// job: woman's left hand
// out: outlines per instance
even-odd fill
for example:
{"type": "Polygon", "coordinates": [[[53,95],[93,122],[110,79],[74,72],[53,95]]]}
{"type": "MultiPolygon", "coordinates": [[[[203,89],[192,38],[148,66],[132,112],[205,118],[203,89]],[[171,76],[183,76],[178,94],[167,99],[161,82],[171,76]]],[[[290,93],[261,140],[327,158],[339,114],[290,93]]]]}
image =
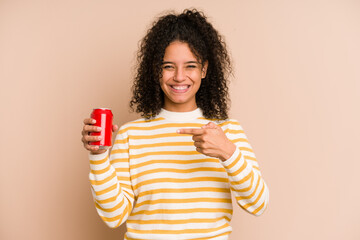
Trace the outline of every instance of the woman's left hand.
{"type": "Polygon", "coordinates": [[[200,128],[194,128],[178,129],[176,133],[185,134],[189,134],[193,135],[192,139],[193,139],[196,150],[197,151],[207,156],[219,158],[220,160],[224,161],[230,158],[236,149],[236,145],[229,140],[226,136],[221,127],[212,122],[210,122],[200,128]]]}

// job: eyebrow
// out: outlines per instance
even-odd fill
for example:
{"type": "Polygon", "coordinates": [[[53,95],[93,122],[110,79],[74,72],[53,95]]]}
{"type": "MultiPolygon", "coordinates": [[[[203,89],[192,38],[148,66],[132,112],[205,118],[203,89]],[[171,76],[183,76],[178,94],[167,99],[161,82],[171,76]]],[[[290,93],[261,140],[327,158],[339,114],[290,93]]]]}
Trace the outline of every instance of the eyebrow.
{"type": "MultiPolygon", "coordinates": [[[[199,62],[195,61],[188,61],[184,63],[187,64],[192,64],[190,63],[201,64],[199,62]]],[[[162,64],[174,64],[174,62],[168,61],[163,61],[162,64]]]]}

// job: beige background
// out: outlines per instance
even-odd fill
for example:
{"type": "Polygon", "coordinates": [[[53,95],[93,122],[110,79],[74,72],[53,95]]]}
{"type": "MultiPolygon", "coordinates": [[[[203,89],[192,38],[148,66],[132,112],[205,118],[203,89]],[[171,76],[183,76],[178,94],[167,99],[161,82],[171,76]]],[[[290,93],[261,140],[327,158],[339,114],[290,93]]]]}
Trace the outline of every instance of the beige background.
{"type": "Polygon", "coordinates": [[[235,205],[232,239],[263,240],[344,239],[351,240],[360,239],[359,220],[359,171],[360,115],[359,111],[360,93],[360,2],[355,0],[256,1],[124,1],[36,0],[30,1],[0,0],[0,91],[1,113],[0,238],[5,240],[22,239],[40,240],[85,239],[122,239],[125,227],[114,230],[106,227],[97,215],[92,200],[88,178],[89,169],[87,155],[80,142],[82,121],[94,107],[109,107],[113,109],[116,123],[120,125],[139,116],[127,112],[137,44],[153,20],[167,9],[181,10],[193,6],[205,11],[210,20],[225,38],[234,61],[235,76],[231,85],[232,108],[230,115],[240,121],[256,153],[263,175],[270,189],[270,205],[261,217],[253,217],[235,205]]]}

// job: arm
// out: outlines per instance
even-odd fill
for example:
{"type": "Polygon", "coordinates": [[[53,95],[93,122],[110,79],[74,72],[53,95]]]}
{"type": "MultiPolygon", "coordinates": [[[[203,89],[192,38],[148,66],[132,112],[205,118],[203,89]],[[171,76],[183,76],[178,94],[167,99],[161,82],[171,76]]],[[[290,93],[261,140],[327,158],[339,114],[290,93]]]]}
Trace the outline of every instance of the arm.
{"type": "Polygon", "coordinates": [[[89,177],[91,185],[92,193],[97,212],[105,223],[111,228],[115,228],[119,226],[124,222],[125,222],[132,209],[134,200],[134,194],[131,186],[129,165],[128,142],[127,134],[121,128],[118,133],[111,151],[110,157],[108,156],[109,150],[104,153],[96,155],[89,153],[90,165],[90,169],[89,177]]]}
{"type": "Polygon", "coordinates": [[[262,176],[253,150],[240,124],[236,121],[231,120],[225,132],[230,141],[236,145],[235,151],[231,157],[221,162],[225,168],[228,174],[230,184],[238,204],[241,207],[250,213],[259,216],[264,212],[268,204],[269,198],[269,190],[262,176]]]}
{"type": "Polygon", "coordinates": [[[267,186],[262,178],[255,155],[241,126],[237,121],[233,120],[222,123],[220,125],[210,122],[199,129],[179,129],[177,132],[181,134],[191,134],[197,151],[207,156],[219,158],[220,161],[226,170],[228,175],[230,184],[237,201],[238,205],[250,213],[258,216],[262,214],[267,207],[269,196],[269,191],[267,186]],[[227,128],[224,132],[220,126],[226,125],[227,128]]]}

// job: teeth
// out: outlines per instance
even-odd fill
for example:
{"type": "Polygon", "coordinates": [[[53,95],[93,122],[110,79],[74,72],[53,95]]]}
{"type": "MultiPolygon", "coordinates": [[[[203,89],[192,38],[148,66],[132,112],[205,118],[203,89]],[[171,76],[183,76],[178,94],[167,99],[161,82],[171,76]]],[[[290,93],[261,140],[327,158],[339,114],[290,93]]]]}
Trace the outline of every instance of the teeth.
{"type": "Polygon", "coordinates": [[[183,90],[188,88],[188,86],[171,86],[175,89],[178,90],[183,90]]]}

